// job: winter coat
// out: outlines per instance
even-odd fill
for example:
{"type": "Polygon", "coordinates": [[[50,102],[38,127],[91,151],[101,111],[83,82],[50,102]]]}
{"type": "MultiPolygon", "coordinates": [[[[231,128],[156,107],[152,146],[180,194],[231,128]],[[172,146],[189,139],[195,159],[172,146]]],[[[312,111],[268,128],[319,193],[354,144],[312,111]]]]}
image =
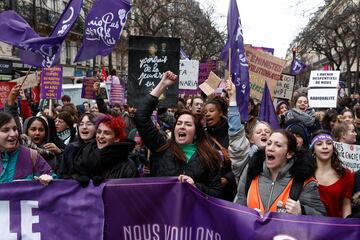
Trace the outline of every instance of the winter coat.
{"type": "Polygon", "coordinates": [[[220,169],[209,170],[204,167],[197,152],[186,162],[182,162],[176,158],[173,152],[168,148],[162,151],[158,150],[167,143],[166,139],[153,124],[151,118],[152,113],[155,109],[158,103],[158,98],[150,95],[147,95],[137,111],[135,117],[136,126],[141,137],[144,143],[152,153],[150,160],[150,164],[151,176],[177,176],[181,174],[184,174],[191,177],[194,181],[197,188],[206,194],[217,197],[220,197],[222,192],[220,180],[220,169]]]}
{"type": "MultiPolygon", "coordinates": [[[[247,205],[246,183],[250,183],[257,176],[259,176],[259,190],[262,202],[267,212],[269,208],[283,191],[291,179],[297,180],[304,182],[313,176],[314,168],[313,168],[311,156],[304,151],[300,156],[303,156],[302,159],[296,159],[295,157],[288,161],[284,167],[280,171],[275,181],[273,181],[270,171],[266,166],[265,161],[265,150],[258,150],[250,160],[246,174],[242,175],[239,183],[237,197],[236,195],[235,202],[239,204],[247,205]]],[[[304,215],[325,215],[326,213],[325,207],[321,201],[317,183],[314,181],[309,181],[303,188],[300,194],[299,199],[304,215]]]]}

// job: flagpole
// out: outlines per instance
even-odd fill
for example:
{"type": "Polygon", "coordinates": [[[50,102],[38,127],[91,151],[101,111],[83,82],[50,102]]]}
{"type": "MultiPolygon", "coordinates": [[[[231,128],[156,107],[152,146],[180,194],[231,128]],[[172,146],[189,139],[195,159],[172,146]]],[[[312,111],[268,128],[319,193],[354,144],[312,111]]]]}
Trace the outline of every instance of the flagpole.
{"type": "Polygon", "coordinates": [[[32,67],[30,66],[25,77],[20,86],[21,89],[23,85],[24,84],[30,72],[32,67]]]}
{"type": "Polygon", "coordinates": [[[229,59],[229,72],[230,80],[232,76],[231,75],[231,61],[232,57],[231,54],[232,50],[231,52],[231,48],[229,48],[229,55],[228,53],[229,59]]]}

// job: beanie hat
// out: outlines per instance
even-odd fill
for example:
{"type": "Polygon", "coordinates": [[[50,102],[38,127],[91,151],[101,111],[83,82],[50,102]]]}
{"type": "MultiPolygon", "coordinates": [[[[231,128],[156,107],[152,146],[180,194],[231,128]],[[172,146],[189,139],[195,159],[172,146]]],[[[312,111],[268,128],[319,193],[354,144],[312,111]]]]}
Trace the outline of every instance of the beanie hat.
{"type": "Polygon", "coordinates": [[[294,134],[298,134],[303,140],[303,147],[304,145],[307,149],[309,145],[309,138],[306,127],[299,121],[296,121],[290,120],[285,123],[286,130],[287,130],[294,134]]]}
{"type": "Polygon", "coordinates": [[[279,111],[281,105],[284,104],[289,108],[289,105],[286,101],[282,100],[280,101],[276,104],[276,109],[275,107],[276,110],[277,115],[279,111]]]}

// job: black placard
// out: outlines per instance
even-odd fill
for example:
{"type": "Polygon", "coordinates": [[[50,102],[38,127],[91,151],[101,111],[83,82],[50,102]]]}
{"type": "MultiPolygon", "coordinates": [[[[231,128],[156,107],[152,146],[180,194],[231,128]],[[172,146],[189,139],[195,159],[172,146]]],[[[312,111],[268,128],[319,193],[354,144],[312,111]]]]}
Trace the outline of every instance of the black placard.
{"type": "MultiPolygon", "coordinates": [[[[180,39],[176,38],[153,37],[135,36],[130,36],[129,41],[129,63],[128,74],[129,78],[127,84],[127,100],[129,105],[138,107],[141,103],[144,96],[150,92],[159,82],[163,73],[168,70],[170,70],[178,75],[179,73],[179,62],[180,58],[179,54],[180,50],[180,39]]],[[[174,84],[173,86],[169,87],[164,94],[164,98],[160,101],[159,106],[164,107],[171,107],[177,105],[178,88],[178,84],[174,84]]]]}
{"type": "Polygon", "coordinates": [[[4,60],[0,60],[0,74],[2,74],[11,75],[12,73],[12,61],[4,60]]]}

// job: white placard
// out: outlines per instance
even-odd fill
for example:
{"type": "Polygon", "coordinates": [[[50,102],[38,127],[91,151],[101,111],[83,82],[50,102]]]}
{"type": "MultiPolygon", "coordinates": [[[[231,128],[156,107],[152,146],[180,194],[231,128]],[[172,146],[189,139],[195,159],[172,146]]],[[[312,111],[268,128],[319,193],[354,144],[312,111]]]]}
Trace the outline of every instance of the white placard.
{"type": "Polygon", "coordinates": [[[199,62],[200,61],[194,60],[180,60],[179,77],[179,89],[184,90],[196,90],[198,86],[199,63],[199,62]]]}
{"type": "Polygon", "coordinates": [[[310,88],[317,87],[332,87],[336,88],[338,86],[340,74],[340,71],[311,71],[311,73],[309,81],[309,86],[310,88]]]}
{"type": "Polygon", "coordinates": [[[308,90],[308,92],[309,106],[313,108],[335,108],[337,104],[337,97],[338,91],[335,87],[334,89],[312,89],[308,90]]]}
{"type": "Polygon", "coordinates": [[[293,92],[294,84],[295,80],[295,76],[283,74],[281,80],[278,80],[276,84],[276,87],[274,93],[274,97],[277,98],[287,99],[291,100],[293,92]]]}
{"type": "Polygon", "coordinates": [[[338,142],[334,142],[335,147],[339,153],[339,157],[343,163],[344,166],[349,169],[353,171],[356,171],[360,169],[360,145],[352,145],[338,142]]]}

